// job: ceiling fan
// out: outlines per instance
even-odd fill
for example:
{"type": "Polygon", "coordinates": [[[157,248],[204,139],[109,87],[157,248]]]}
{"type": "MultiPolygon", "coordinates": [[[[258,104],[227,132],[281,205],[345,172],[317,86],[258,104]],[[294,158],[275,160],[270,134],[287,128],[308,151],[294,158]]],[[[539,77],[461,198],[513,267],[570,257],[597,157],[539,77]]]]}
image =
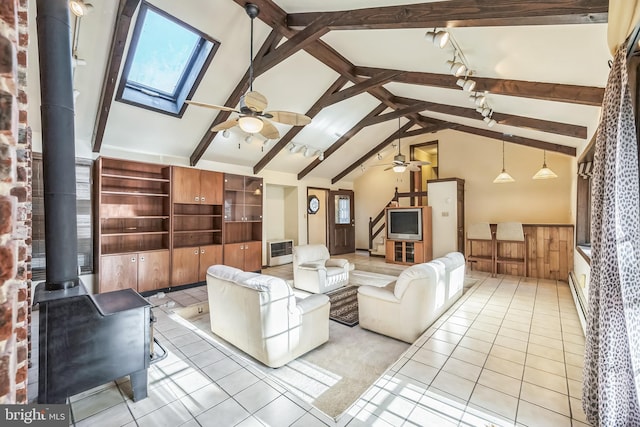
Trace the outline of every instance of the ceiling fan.
{"type": "Polygon", "coordinates": [[[253,91],[253,21],[258,16],[260,11],[257,5],[248,2],[245,6],[245,10],[247,14],[251,19],[251,35],[249,81],[249,92],[242,96],[239,105],[238,109],[230,107],[216,105],[192,101],[186,101],[188,104],[225,111],[238,113],[239,117],[228,120],[212,127],[211,131],[215,132],[227,130],[237,125],[244,131],[251,134],[259,133],[267,139],[276,139],[280,137],[278,130],[271,122],[272,121],[289,125],[298,126],[303,126],[311,123],[311,118],[303,114],[286,111],[265,111],[268,103],[266,97],[257,91],[253,91]]]}
{"type": "Polygon", "coordinates": [[[400,173],[404,172],[407,168],[411,171],[415,172],[420,171],[420,166],[432,164],[427,161],[419,161],[415,160],[407,161],[405,155],[401,154],[400,122],[400,118],[398,118],[398,153],[395,155],[392,163],[388,165],[389,166],[383,170],[392,170],[393,168],[394,172],[400,173]]]}

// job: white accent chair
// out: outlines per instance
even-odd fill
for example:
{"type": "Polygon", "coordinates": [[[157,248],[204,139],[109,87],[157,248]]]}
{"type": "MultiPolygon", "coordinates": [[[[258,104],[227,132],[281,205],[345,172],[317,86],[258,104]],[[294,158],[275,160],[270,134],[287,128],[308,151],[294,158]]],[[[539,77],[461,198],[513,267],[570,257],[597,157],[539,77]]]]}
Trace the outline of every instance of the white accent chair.
{"type": "Polygon", "coordinates": [[[360,286],[358,290],[359,323],[361,327],[405,342],[412,343],[453,304],[459,299],[463,292],[465,264],[464,255],[456,252],[426,263],[413,265],[402,272],[396,281],[384,287],[360,286]]]}
{"type": "Polygon", "coordinates": [[[293,265],[294,287],[312,293],[325,293],[346,285],[349,281],[350,263],[345,259],[331,258],[327,248],[323,244],[298,245],[293,248],[293,265]]]}
{"type": "Polygon", "coordinates": [[[282,279],[262,274],[246,272],[232,267],[221,265],[213,265],[207,271],[207,288],[212,332],[229,343],[266,365],[274,368],[282,366],[329,340],[329,298],[325,295],[312,295],[304,299],[297,301],[290,286],[282,279]]]}

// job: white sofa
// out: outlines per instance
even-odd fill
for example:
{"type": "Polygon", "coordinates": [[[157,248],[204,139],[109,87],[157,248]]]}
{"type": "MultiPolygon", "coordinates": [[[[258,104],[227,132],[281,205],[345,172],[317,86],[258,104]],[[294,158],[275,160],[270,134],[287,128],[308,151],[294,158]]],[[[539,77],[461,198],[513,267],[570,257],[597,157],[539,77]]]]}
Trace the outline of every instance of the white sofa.
{"type": "Polygon", "coordinates": [[[346,285],[349,281],[349,275],[350,265],[347,259],[331,258],[327,248],[323,244],[298,245],[293,248],[293,261],[294,287],[312,293],[325,293],[346,285]]]}
{"type": "Polygon", "coordinates": [[[282,279],[262,274],[246,272],[232,267],[221,265],[213,265],[207,271],[207,288],[212,332],[259,361],[270,367],[279,367],[327,341],[329,336],[329,298],[325,295],[312,295],[302,300],[297,301],[289,285],[282,279]]]}
{"type": "Polygon", "coordinates": [[[426,263],[414,265],[404,270],[395,281],[384,287],[360,286],[358,292],[359,324],[363,328],[410,343],[412,343],[460,297],[463,291],[465,262],[463,254],[455,252],[426,263]]]}

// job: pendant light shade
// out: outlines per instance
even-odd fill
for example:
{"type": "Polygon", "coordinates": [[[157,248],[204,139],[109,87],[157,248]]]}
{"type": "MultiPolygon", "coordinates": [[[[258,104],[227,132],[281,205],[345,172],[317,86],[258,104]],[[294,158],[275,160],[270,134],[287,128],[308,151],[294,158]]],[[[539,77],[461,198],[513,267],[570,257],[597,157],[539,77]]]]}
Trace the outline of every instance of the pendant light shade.
{"type": "Polygon", "coordinates": [[[505,164],[504,159],[504,139],[502,142],[502,170],[500,174],[493,180],[493,183],[506,183],[515,182],[515,178],[511,177],[509,173],[507,173],[504,164],[505,164]]]}
{"type": "Polygon", "coordinates": [[[533,176],[533,179],[550,179],[557,178],[557,174],[555,174],[552,170],[547,167],[546,162],[546,150],[544,150],[543,159],[543,165],[541,169],[533,176]]]}

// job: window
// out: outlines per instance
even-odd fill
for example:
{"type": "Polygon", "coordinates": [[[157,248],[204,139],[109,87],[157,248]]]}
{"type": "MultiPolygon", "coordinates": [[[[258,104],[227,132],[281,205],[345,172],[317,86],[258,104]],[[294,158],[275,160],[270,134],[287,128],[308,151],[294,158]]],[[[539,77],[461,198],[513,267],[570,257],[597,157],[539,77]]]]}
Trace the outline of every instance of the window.
{"type": "Polygon", "coordinates": [[[349,224],[351,219],[350,208],[350,197],[343,195],[336,195],[335,198],[336,213],[335,222],[337,224],[349,224]]]}
{"type": "Polygon", "coordinates": [[[589,261],[591,253],[591,237],[590,233],[591,213],[591,176],[593,160],[595,148],[595,134],[592,140],[585,150],[578,162],[577,195],[576,216],[576,244],[579,252],[589,261]]]}
{"type": "Polygon", "coordinates": [[[192,96],[219,46],[218,42],[195,29],[147,3],[143,2],[137,19],[118,90],[116,100],[171,115],[181,117],[186,107],[184,101],[192,96]]]}
{"type": "MultiPolygon", "coordinates": [[[[87,159],[76,159],[76,197],[78,252],[78,265],[82,274],[93,274],[93,257],[91,185],[91,177],[92,161],[87,159]]],[[[32,203],[32,217],[33,221],[32,238],[32,280],[37,281],[46,279],[45,248],[44,195],[42,156],[38,153],[33,154],[32,203]]]]}

